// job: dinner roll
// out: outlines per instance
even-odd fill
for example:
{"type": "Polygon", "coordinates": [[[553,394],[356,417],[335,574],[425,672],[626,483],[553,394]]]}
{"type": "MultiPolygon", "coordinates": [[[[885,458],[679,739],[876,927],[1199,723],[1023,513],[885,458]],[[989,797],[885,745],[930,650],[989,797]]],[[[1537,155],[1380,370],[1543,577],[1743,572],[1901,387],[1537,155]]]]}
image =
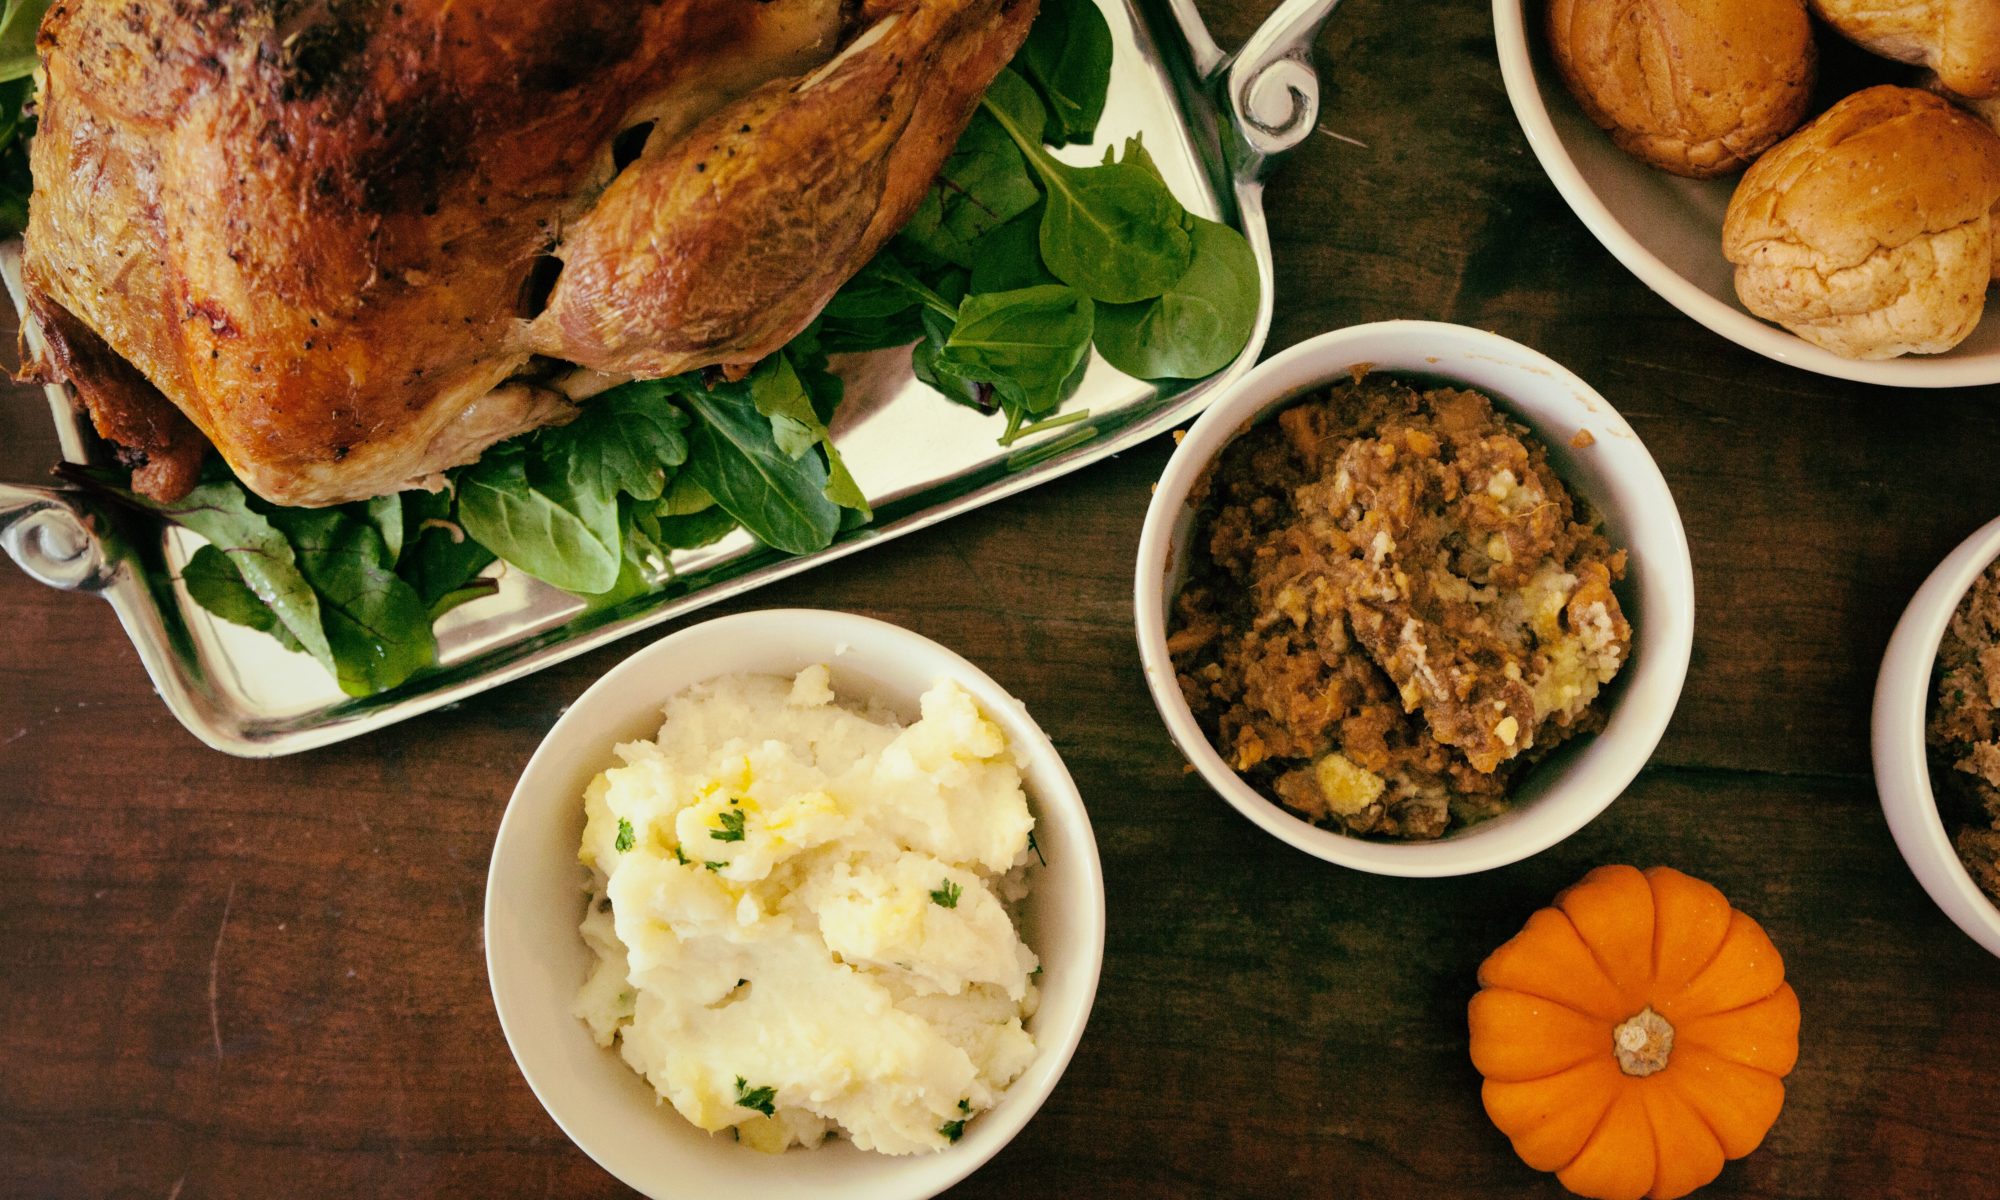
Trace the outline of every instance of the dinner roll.
{"type": "Polygon", "coordinates": [[[1950,90],[1935,73],[1926,71],[1922,76],[1921,85],[1970,111],[2000,133],[2000,91],[1990,96],[1977,98],[1965,96],[1950,90]]]}
{"type": "Polygon", "coordinates": [[[1590,119],[1608,131],[1618,147],[1647,163],[1679,175],[1707,178],[1737,170],[1798,125],[1806,113],[1814,76],[1815,48],[1803,0],[1551,0],[1547,13],[1550,44],[1564,80],[1590,119]]]}
{"type": "Polygon", "coordinates": [[[1995,208],[2000,205],[2000,136],[1939,96],[1913,88],[1880,86],[1851,95],[1762,157],[1743,177],[1728,207],[1723,230],[1723,252],[1735,266],[1736,293],[1750,312],[1783,325],[1808,342],[1844,356],[1870,359],[1946,351],[1969,335],[1981,316],[1987,288],[1995,276],[1995,208]]]}
{"type": "Polygon", "coordinates": [[[1930,66],[1953,93],[1976,98],[2000,95],[2000,0],[1810,0],[1815,11],[1844,36],[1871,51],[1896,60],[1930,66]]]}

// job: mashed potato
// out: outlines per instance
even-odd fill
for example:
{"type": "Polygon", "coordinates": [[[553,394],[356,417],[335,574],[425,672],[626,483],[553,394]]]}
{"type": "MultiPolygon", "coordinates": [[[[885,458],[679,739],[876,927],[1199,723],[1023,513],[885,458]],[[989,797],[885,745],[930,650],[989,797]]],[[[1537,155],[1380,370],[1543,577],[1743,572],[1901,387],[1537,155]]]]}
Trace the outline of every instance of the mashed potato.
{"type": "Polygon", "coordinates": [[[795,677],[736,675],[701,684],[669,700],[658,740],[618,746],[621,762],[589,784],[580,861],[592,870],[592,896],[580,930],[600,960],[580,992],[574,1011],[690,1122],[768,1152],[817,1143],[837,1128],[861,1148],[899,1154],[944,1149],[1035,1057],[1035,1043],[1022,1026],[1036,1005],[1037,958],[1019,939],[1007,906],[1022,894],[1032,827],[1016,759],[1002,732],[955,682],[941,681],[921,698],[921,719],[904,729],[890,715],[837,705],[826,666],[812,666],[795,677]]]}

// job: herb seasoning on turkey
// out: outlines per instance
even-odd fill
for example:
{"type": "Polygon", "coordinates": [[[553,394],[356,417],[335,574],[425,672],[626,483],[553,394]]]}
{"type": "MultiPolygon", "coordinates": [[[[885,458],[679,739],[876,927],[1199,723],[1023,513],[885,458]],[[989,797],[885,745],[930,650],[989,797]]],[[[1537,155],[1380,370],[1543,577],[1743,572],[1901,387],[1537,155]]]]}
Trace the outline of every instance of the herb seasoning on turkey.
{"type": "Polygon", "coordinates": [[[1308,819],[1352,833],[1421,840],[1500,813],[1520,772],[1561,742],[1603,722],[1593,702],[1627,659],[1631,631],[1611,588],[1626,566],[1548,466],[1545,448],[1477,391],[1425,389],[1378,376],[1361,376],[1294,404],[1232,442],[1197,491],[1199,516],[1188,582],[1177,600],[1169,642],[1183,693],[1218,752],[1259,789],[1308,819]]]}

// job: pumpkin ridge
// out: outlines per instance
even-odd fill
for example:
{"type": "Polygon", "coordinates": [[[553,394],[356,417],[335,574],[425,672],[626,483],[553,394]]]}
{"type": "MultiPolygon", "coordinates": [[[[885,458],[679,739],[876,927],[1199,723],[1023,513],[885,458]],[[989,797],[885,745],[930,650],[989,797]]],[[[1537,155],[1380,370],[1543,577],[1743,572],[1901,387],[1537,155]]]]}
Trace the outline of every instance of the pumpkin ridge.
{"type": "Polygon", "coordinates": [[[1562,1169],[1566,1169],[1577,1161],[1603,1131],[1604,1127],[1616,1105],[1619,1094],[1614,1090],[1607,1092],[1602,1110],[1598,1115],[1589,1134],[1580,1142],[1578,1151],[1562,1169]]]}
{"type": "Polygon", "coordinates": [[[1520,987],[1508,986],[1488,987],[1481,990],[1508,992],[1543,1002],[1565,1010],[1574,1015],[1587,1021],[1615,1026],[1617,1022],[1609,1022],[1604,1018],[1584,1010],[1565,1000],[1520,987]]]}
{"type": "MultiPolygon", "coordinates": [[[[1657,1117],[1652,1107],[1645,1103],[1645,1097],[1642,1091],[1639,1096],[1640,1108],[1644,1118],[1647,1135],[1653,1145],[1653,1152],[1655,1167],[1653,1185],[1648,1188],[1648,1197],[1659,1188],[1659,1165],[1666,1150],[1666,1141],[1662,1138],[1657,1117]]],[[[1654,970],[1657,978],[1657,957],[1654,963],[1654,970]]],[[[1657,950],[1657,938],[1654,944],[1657,950]]],[[[1643,1077],[1638,1081],[1643,1084],[1643,1077]]]]}
{"type": "MultiPolygon", "coordinates": [[[[1693,1017],[1684,1017],[1683,1021],[1691,1025],[1697,1022],[1730,1016],[1739,1013],[1768,1001],[1778,993],[1774,992],[1726,1009],[1698,1014],[1693,1017]]],[[[1689,1038],[1691,1042],[1713,1049],[1704,1040],[1697,1038],[1689,1038]]]]}
{"type": "MultiPolygon", "coordinates": [[[[1664,1083],[1660,1085],[1669,1088],[1681,1099],[1685,1107],[1716,1141],[1719,1148],[1726,1145],[1722,1134],[1707,1117],[1700,1107],[1687,1099],[1679,1084],[1675,1083],[1664,1083]]],[[[1665,1076],[1670,1072],[1664,1071],[1660,1075],[1665,1076]]],[[[1725,1148],[1725,1160],[1727,1160],[1727,1153],[1725,1148]]]]}
{"type": "Polygon", "coordinates": [[[1668,1081],[1669,1072],[1661,1072],[1662,1085],[1672,1090],[1681,1098],[1686,1109],[1716,1141],[1723,1152],[1725,1163],[1732,1160],[1728,1152],[1728,1140],[1704,1112],[1701,1106],[1690,1099],[1680,1083],[1668,1081]]]}
{"type": "MultiPolygon", "coordinates": [[[[1557,907],[1553,910],[1562,916],[1576,934],[1579,941],[1605,979],[1615,990],[1619,988],[1617,975],[1589,939],[1583,935],[1582,930],[1577,928],[1574,921],[1565,910],[1557,907]]],[[[1657,978],[1657,942],[1655,941],[1649,962],[1649,975],[1657,978]]],[[[1654,910],[1657,914],[1657,903],[1654,910]]]]}
{"type": "MultiPolygon", "coordinates": [[[[1724,935],[1701,965],[1688,972],[1682,986],[1676,991],[1677,995],[1685,992],[1689,986],[1711,968],[1722,955],[1729,942],[1726,929],[1724,935]]],[[[1661,937],[1656,923],[1652,947],[1654,980],[1659,978],[1659,958],[1661,937]]],[[[1668,998],[1655,995],[1654,1000],[1664,1000],[1668,998]]],[[[1721,1014],[1703,1014],[1704,1016],[1721,1014]]]]}

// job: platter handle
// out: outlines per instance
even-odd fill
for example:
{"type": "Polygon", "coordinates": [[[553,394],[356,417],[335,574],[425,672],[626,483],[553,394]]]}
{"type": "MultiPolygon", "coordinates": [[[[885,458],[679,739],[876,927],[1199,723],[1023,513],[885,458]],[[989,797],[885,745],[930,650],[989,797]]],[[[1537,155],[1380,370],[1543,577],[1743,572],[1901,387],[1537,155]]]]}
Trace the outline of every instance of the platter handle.
{"type": "Polygon", "coordinates": [[[1269,160],[1298,146],[1315,129],[1319,108],[1319,83],[1312,59],[1313,46],[1322,27],[1341,0],[1283,0],[1227,63],[1223,86],[1238,144],[1233,150],[1237,175],[1259,176],[1269,160]]]}
{"type": "Polygon", "coordinates": [[[26,574],[44,584],[61,590],[98,591],[109,584],[116,573],[84,510],[75,503],[81,494],[74,489],[0,483],[0,546],[26,574]]]}
{"type": "Polygon", "coordinates": [[[1259,179],[1271,160],[1301,143],[1315,127],[1319,102],[1319,85],[1311,54],[1319,32],[1341,0],[1283,0],[1233,55],[1219,47],[1192,0],[1159,0],[1185,44],[1186,60],[1203,89],[1218,99],[1227,127],[1225,154],[1238,183],[1259,179]]]}

